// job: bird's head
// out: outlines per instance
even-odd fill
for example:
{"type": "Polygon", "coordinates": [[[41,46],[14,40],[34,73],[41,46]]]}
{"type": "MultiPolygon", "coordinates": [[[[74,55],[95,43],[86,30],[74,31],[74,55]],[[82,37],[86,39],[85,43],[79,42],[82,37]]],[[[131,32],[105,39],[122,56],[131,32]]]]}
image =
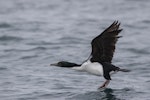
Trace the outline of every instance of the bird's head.
{"type": "Polygon", "coordinates": [[[49,65],[52,66],[65,67],[70,67],[79,66],[81,66],[75,63],[65,61],[62,61],[55,63],[49,65]]]}
{"type": "Polygon", "coordinates": [[[66,62],[65,61],[61,61],[56,63],[50,64],[50,66],[55,66],[62,67],[66,65],[66,62]]]}

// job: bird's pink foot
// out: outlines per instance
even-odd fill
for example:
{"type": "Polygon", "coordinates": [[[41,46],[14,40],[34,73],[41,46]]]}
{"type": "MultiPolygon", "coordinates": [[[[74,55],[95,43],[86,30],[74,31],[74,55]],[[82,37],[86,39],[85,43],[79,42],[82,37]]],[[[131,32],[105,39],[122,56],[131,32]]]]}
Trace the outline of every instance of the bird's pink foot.
{"type": "Polygon", "coordinates": [[[109,84],[110,80],[106,80],[98,89],[100,89],[104,88],[109,84]]]}

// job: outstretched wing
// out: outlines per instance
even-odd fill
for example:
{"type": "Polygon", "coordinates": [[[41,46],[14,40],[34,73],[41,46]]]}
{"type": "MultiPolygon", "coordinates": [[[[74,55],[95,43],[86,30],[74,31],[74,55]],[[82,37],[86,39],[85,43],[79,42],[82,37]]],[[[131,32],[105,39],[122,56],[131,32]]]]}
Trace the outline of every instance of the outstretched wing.
{"type": "Polygon", "coordinates": [[[119,21],[114,21],[109,27],[102,32],[102,33],[92,40],[91,44],[92,46],[92,50],[91,54],[92,58],[90,59],[92,63],[93,62],[109,62],[111,63],[115,49],[115,45],[118,39],[119,38],[122,36],[118,36],[119,34],[122,30],[123,29],[119,29],[120,23],[117,22],[119,21]]]}

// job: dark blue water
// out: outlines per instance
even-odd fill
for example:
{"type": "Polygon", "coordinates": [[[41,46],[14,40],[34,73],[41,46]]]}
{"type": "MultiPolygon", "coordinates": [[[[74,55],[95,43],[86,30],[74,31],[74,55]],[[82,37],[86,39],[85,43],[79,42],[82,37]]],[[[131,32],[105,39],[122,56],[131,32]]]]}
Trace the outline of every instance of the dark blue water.
{"type": "Polygon", "coordinates": [[[150,58],[150,12],[150,0],[113,0],[115,1],[107,0],[0,0],[0,99],[3,100],[150,100],[150,58]],[[49,64],[60,60],[64,60],[81,63],[88,57],[91,50],[90,45],[91,40],[102,32],[105,28],[111,24],[115,20],[119,20],[121,23],[121,27],[124,29],[121,34],[123,37],[118,41],[116,50],[113,61],[115,65],[132,70],[130,73],[122,73],[120,72],[114,75],[111,82],[107,88],[103,90],[96,90],[103,83],[104,79],[101,77],[93,76],[86,73],[83,73],[72,70],[49,66],[49,64]]]}

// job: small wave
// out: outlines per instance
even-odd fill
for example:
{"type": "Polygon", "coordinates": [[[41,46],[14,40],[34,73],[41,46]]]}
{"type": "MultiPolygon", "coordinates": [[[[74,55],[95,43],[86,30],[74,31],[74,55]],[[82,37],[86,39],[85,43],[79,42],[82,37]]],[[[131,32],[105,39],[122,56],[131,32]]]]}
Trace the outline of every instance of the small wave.
{"type": "Polygon", "coordinates": [[[6,70],[8,69],[4,67],[0,67],[0,71],[2,70],[6,70]]]}
{"type": "Polygon", "coordinates": [[[74,44],[77,44],[83,41],[82,40],[81,38],[71,37],[63,37],[58,40],[63,44],[66,43],[74,44]]]}
{"type": "Polygon", "coordinates": [[[150,23],[150,20],[144,20],[141,22],[148,24],[150,23]]]}
{"type": "Polygon", "coordinates": [[[126,87],[122,89],[113,89],[114,92],[132,92],[136,91],[132,88],[126,87]]]}
{"type": "MultiPolygon", "coordinates": [[[[39,47],[30,48],[32,49],[24,50],[25,51],[31,51],[42,50],[46,50],[47,48],[46,47],[38,46],[39,47]]],[[[22,49],[22,51],[23,51],[23,50],[22,49]]]]}
{"type": "Polygon", "coordinates": [[[26,43],[29,45],[53,45],[54,43],[42,41],[38,42],[26,43]]]}
{"type": "Polygon", "coordinates": [[[131,48],[127,48],[129,49],[125,49],[127,50],[134,53],[139,54],[145,54],[145,55],[149,54],[149,51],[146,51],[149,49],[139,49],[131,48]]]}
{"type": "Polygon", "coordinates": [[[0,37],[0,41],[19,41],[24,40],[22,38],[13,36],[7,36],[5,35],[0,37]]]}
{"type": "Polygon", "coordinates": [[[10,24],[6,23],[0,23],[0,28],[8,28],[12,27],[10,24]]]}
{"type": "Polygon", "coordinates": [[[36,47],[31,50],[45,50],[47,48],[43,47],[36,47]]]}
{"type": "MultiPolygon", "coordinates": [[[[39,98],[49,98],[47,99],[51,98],[55,99],[54,98],[59,98],[61,100],[63,99],[64,100],[64,96],[67,94],[68,95],[72,93],[69,92],[59,92],[55,93],[39,93],[41,94],[36,96],[39,98]]],[[[56,100],[57,100],[58,99],[56,99],[56,100]]]]}
{"type": "Polygon", "coordinates": [[[6,52],[27,52],[34,51],[38,50],[36,51],[41,50],[46,50],[48,48],[44,47],[33,47],[35,48],[31,48],[23,49],[22,48],[16,49],[10,49],[12,48],[8,49],[3,50],[6,52]]]}
{"type": "Polygon", "coordinates": [[[34,58],[39,56],[36,55],[32,55],[34,56],[25,56],[20,59],[29,59],[34,58]]]}

